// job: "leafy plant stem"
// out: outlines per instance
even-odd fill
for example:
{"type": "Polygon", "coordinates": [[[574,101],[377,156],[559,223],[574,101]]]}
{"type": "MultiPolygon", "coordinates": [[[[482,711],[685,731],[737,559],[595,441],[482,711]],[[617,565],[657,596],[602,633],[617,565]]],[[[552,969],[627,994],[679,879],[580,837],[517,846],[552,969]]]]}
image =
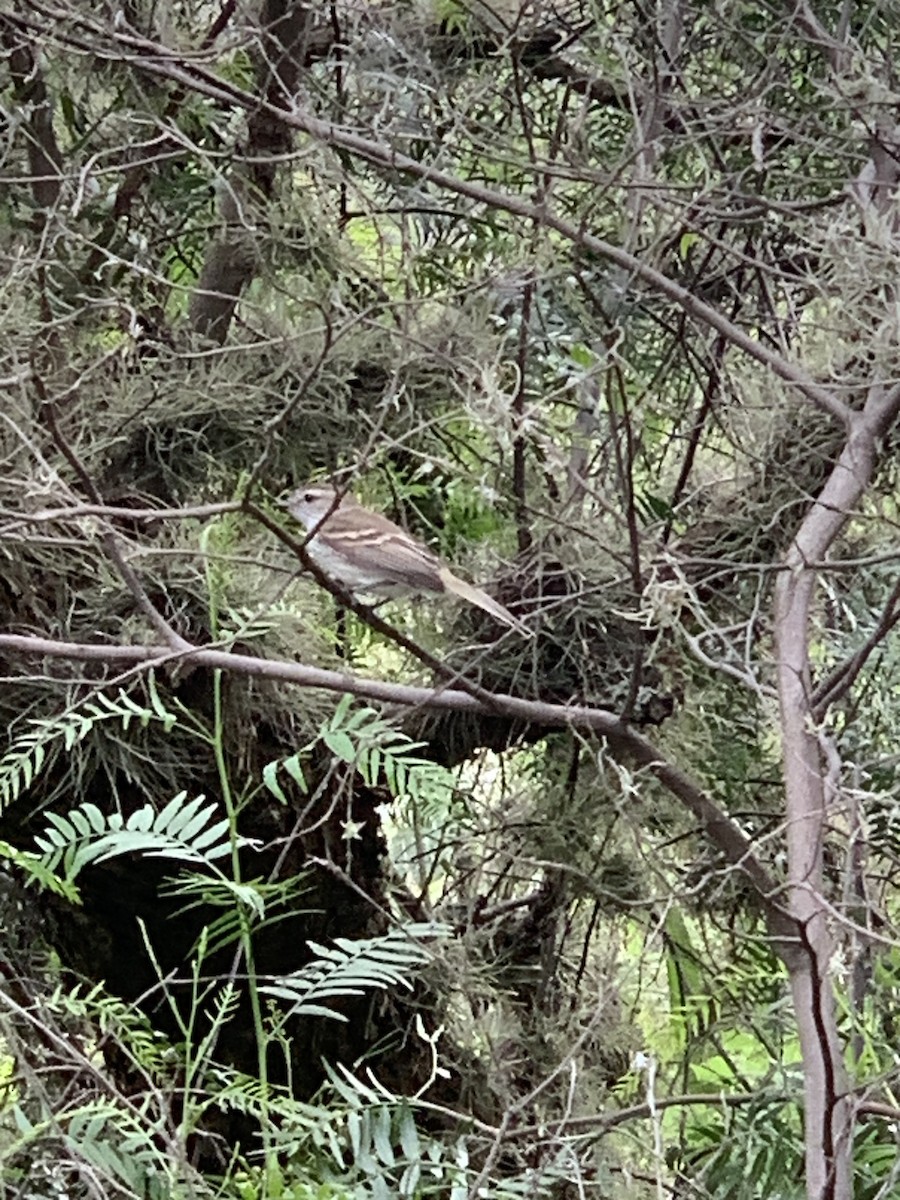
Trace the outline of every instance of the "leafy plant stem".
{"type": "MultiPolygon", "coordinates": [[[[266,1167],[274,1166],[274,1154],[270,1143],[268,1113],[267,1044],[255,969],[250,915],[244,905],[239,905],[240,943],[246,966],[248,993],[257,1048],[257,1065],[261,1096],[261,1136],[266,1167]]],[[[213,746],[220,787],[230,829],[232,852],[231,856],[232,874],[235,883],[241,883],[241,871],[237,822],[237,807],[224,750],[222,696],[222,672],[216,671],[213,678],[214,712],[213,746]]]]}
{"type": "MultiPolygon", "coordinates": [[[[270,1135],[267,1057],[267,1042],[255,969],[250,912],[238,899],[239,943],[246,966],[247,987],[257,1052],[257,1065],[260,1090],[260,1132],[265,1166],[260,1200],[266,1200],[268,1178],[273,1175],[276,1165],[270,1135]]],[[[240,840],[238,829],[238,804],[233,790],[225,750],[225,728],[223,698],[223,673],[217,669],[213,675],[213,719],[212,744],[217,775],[228,823],[231,848],[232,879],[236,885],[241,883],[240,840]]],[[[214,639],[218,635],[219,592],[222,581],[216,568],[211,562],[207,569],[210,627],[214,639]]]]}

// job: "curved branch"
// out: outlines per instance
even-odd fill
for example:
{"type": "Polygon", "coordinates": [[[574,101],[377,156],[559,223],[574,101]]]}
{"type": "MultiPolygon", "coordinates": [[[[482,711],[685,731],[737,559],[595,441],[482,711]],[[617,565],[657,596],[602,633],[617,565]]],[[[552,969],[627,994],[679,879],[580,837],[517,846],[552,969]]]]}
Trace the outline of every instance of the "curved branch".
{"type": "Polygon", "coordinates": [[[47,213],[56,205],[61,189],[63,159],[53,127],[53,110],[44,79],[31,44],[16,34],[15,23],[9,14],[0,18],[0,44],[5,48],[14,97],[19,107],[17,119],[26,133],[27,152],[32,179],[31,184],[36,207],[47,213]]]}
{"type": "Polygon", "coordinates": [[[816,687],[810,699],[813,720],[818,723],[823,719],[829,708],[845,695],[853,685],[870,657],[900,621],[900,580],[893,587],[872,633],[856,651],[837,666],[816,687]]]}
{"type": "Polygon", "coordinates": [[[264,0],[255,75],[261,98],[248,110],[246,155],[251,164],[246,174],[235,172],[227,182],[220,201],[225,231],[210,245],[188,308],[193,330],[219,345],[223,344],[242,292],[256,273],[257,255],[252,229],[252,213],[256,199],[271,200],[279,158],[288,153],[293,130],[278,117],[289,105],[297,87],[304,57],[303,46],[309,35],[312,14],[307,5],[287,0],[264,0]]]}
{"type": "MultiPolygon", "coordinates": [[[[805,1142],[808,1195],[842,1199],[850,1196],[853,1113],[847,1097],[847,1082],[833,977],[834,938],[823,897],[825,833],[829,819],[825,769],[814,724],[816,699],[812,687],[812,609],[818,578],[813,564],[825,558],[866,493],[879,460],[881,439],[900,414],[900,384],[889,388],[876,382],[871,388],[862,412],[854,413],[843,448],[826,483],[802,519],[784,561],[787,568],[776,579],[774,640],[781,717],[782,765],[785,789],[788,890],[787,901],[800,941],[783,956],[790,979],[804,1068],[805,1142]]],[[[833,679],[828,683],[832,691],[841,684],[833,679]]]]}

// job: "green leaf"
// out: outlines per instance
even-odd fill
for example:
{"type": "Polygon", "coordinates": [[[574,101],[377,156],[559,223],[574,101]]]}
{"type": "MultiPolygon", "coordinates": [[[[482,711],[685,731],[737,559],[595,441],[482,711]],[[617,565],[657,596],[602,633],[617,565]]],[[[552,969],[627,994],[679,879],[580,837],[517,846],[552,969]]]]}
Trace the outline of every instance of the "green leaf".
{"type": "Polygon", "coordinates": [[[700,234],[693,232],[686,232],[681,237],[679,243],[679,256],[683,262],[685,261],[691,248],[701,240],[700,234]]]}
{"type": "Polygon", "coordinates": [[[395,1167],[396,1160],[391,1140],[391,1116],[388,1108],[382,1107],[371,1112],[373,1143],[376,1155],[382,1163],[388,1167],[395,1167]]]}
{"type": "Polygon", "coordinates": [[[155,820],[155,814],[152,808],[148,805],[133,812],[126,822],[126,829],[130,831],[136,831],[145,832],[152,828],[155,820]]]}
{"type": "Polygon", "coordinates": [[[418,1160],[421,1152],[418,1133],[412,1112],[408,1106],[404,1104],[401,1108],[399,1116],[398,1133],[401,1148],[406,1159],[410,1161],[418,1160]]]}
{"type": "Polygon", "coordinates": [[[177,807],[167,821],[167,829],[171,836],[184,836],[185,829],[194,819],[206,800],[205,796],[201,794],[191,801],[185,803],[186,791],[181,791],[163,811],[167,811],[177,800],[177,807]]]}
{"type": "MultiPolygon", "coordinates": [[[[46,815],[50,825],[34,840],[41,851],[44,867],[52,869],[62,856],[67,879],[70,883],[85,866],[132,853],[175,859],[207,866],[232,852],[231,822],[227,818],[213,819],[218,815],[215,803],[207,803],[202,795],[189,802],[182,791],[157,814],[149,804],[132,813],[126,824],[119,813],[112,814],[104,821],[98,821],[98,810],[92,805],[81,806],[66,818],[51,812],[46,815]]],[[[237,846],[250,846],[248,839],[237,838],[237,846]]]]}
{"type": "Polygon", "coordinates": [[[392,987],[411,987],[411,976],[429,960],[430,954],[423,940],[449,935],[450,927],[434,923],[414,923],[373,939],[336,939],[333,945],[327,947],[310,939],[307,944],[317,958],[295,972],[274,978],[259,988],[261,992],[291,1002],[289,1013],[307,1015],[326,1015],[344,1021],[343,1015],[324,1005],[324,1001],[363,994],[368,990],[392,987]]]}
{"type": "Polygon", "coordinates": [[[280,764],[280,760],[275,760],[265,765],[262,772],[262,778],[264,785],[271,794],[282,804],[288,804],[288,799],[278,781],[277,774],[280,764]]]}
{"type": "Polygon", "coordinates": [[[335,756],[345,762],[350,763],[354,762],[356,755],[353,740],[346,732],[329,730],[323,733],[322,740],[335,756]]]}
{"type": "Polygon", "coordinates": [[[300,757],[297,753],[283,760],[283,765],[288,774],[300,788],[305,794],[307,790],[306,780],[302,768],[300,757]]]}

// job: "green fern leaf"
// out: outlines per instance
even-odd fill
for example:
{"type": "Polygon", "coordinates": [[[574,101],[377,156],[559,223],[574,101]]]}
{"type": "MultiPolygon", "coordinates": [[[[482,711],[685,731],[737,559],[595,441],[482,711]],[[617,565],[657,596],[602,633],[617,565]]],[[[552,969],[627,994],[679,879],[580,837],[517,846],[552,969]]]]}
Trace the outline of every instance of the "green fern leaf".
{"type": "Polygon", "coordinates": [[[281,767],[297,785],[303,794],[307,793],[307,786],[301,763],[301,753],[298,752],[284,759],[271,762],[264,767],[262,774],[264,786],[283,804],[288,804],[288,799],[278,779],[278,772],[281,767]]]}
{"type": "Polygon", "coordinates": [[[42,857],[19,849],[4,841],[0,841],[0,860],[15,867],[25,876],[26,885],[34,884],[63,898],[73,904],[81,904],[81,898],[77,888],[70,880],[62,879],[47,865],[42,857]]]}
{"type": "Polygon", "coordinates": [[[281,765],[279,759],[266,764],[262,773],[262,777],[264,785],[275,798],[282,804],[287,804],[288,800],[278,780],[277,775],[278,767],[281,765]]]}
{"type": "Polygon", "coordinates": [[[0,812],[23,795],[60,752],[69,751],[91,734],[97,724],[106,721],[116,721],[126,730],[135,718],[146,724],[153,720],[161,721],[167,733],[177,721],[177,715],[167,710],[160,699],[152,673],[147,678],[147,688],[151,706],[142,705],[120,687],[112,696],[101,692],[77,708],[50,719],[32,719],[23,733],[0,760],[0,812]]]}
{"type": "Polygon", "coordinates": [[[337,939],[331,948],[312,941],[307,942],[318,958],[291,975],[278,977],[260,988],[261,992],[288,1001],[290,1014],[325,1016],[346,1022],[345,1016],[327,1005],[324,1001],[362,995],[373,989],[394,986],[411,987],[411,977],[430,960],[430,953],[420,942],[424,939],[449,936],[451,927],[434,923],[410,924],[377,938],[355,940],[337,939]]]}
{"type": "MultiPolygon", "coordinates": [[[[203,795],[185,803],[186,792],[181,792],[157,814],[149,804],[137,810],[124,822],[121,814],[112,814],[105,820],[94,805],[84,804],[64,816],[51,812],[47,814],[48,828],[34,840],[42,853],[41,861],[48,870],[54,870],[62,861],[66,882],[72,882],[85,866],[132,853],[173,859],[206,867],[232,852],[229,821],[225,819],[210,823],[218,810],[214,803],[206,804],[203,795]]],[[[238,838],[238,846],[252,846],[251,840],[238,838]]]]}

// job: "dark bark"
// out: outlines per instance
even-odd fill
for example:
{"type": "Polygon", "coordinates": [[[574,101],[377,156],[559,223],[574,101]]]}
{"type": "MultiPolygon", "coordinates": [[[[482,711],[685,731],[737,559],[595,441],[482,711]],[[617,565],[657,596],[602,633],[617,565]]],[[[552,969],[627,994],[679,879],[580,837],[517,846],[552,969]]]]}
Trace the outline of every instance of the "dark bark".
{"type": "Polygon", "coordinates": [[[46,87],[42,73],[36,61],[32,44],[23,32],[0,14],[0,41],[7,53],[14,96],[21,111],[28,114],[23,120],[29,165],[32,177],[31,186],[36,206],[42,211],[44,220],[55,205],[60,194],[62,158],[53,129],[53,102],[46,87]]]}
{"type": "Polygon", "coordinates": [[[258,90],[263,103],[248,116],[245,152],[249,164],[226,181],[219,203],[225,231],[209,247],[190,305],[190,321],[196,333],[217,344],[224,343],[242,292],[255,274],[258,252],[256,226],[266,223],[266,207],[274,192],[280,157],[290,150],[293,132],[265,106],[288,111],[295,95],[306,54],[312,19],[308,5],[288,0],[265,0],[262,10],[256,72],[258,90]]]}

